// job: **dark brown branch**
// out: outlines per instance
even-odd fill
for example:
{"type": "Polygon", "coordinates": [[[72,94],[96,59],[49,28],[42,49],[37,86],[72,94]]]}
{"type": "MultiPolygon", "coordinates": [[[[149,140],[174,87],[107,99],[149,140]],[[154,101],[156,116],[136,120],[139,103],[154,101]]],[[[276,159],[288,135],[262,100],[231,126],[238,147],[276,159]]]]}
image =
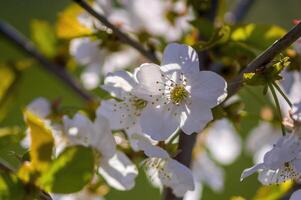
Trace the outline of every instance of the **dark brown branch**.
{"type": "Polygon", "coordinates": [[[238,1],[234,7],[234,8],[231,12],[227,13],[227,21],[232,24],[234,24],[238,22],[243,20],[251,8],[255,1],[256,0],[238,0],[238,1]]]}
{"type": "Polygon", "coordinates": [[[84,0],[72,0],[75,2],[79,5],[108,28],[110,28],[112,31],[120,40],[121,41],[130,46],[131,46],[139,52],[148,59],[153,62],[158,64],[160,62],[159,61],[153,52],[147,50],[141,45],[136,41],[128,36],[128,35],[124,33],[118,28],[108,21],[106,17],[101,14],[97,12],[84,0]]]}
{"type": "Polygon", "coordinates": [[[2,21],[0,21],[0,34],[2,35],[29,55],[36,59],[41,64],[40,66],[44,69],[57,77],[73,90],[76,93],[84,99],[84,100],[89,101],[93,101],[93,97],[83,89],[81,88],[80,84],[71,77],[64,69],[64,67],[55,64],[51,62],[41,54],[29,40],[14,28],[8,24],[2,21]]]}
{"type": "Polygon", "coordinates": [[[236,93],[237,93],[243,84],[243,74],[246,73],[250,72],[254,72],[258,69],[267,65],[271,62],[272,62],[274,58],[287,48],[298,39],[301,35],[301,23],[299,23],[291,29],[288,33],[278,40],[273,44],[265,51],[257,57],[250,63],[247,66],[232,82],[230,82],[228,89],[228,98],[236,93]]]}

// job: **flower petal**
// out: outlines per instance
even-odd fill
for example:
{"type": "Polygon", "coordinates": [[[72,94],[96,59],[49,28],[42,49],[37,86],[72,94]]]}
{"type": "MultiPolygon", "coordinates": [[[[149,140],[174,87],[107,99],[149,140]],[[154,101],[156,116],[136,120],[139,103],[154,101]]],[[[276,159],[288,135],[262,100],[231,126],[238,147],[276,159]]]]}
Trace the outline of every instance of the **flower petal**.
{"type": "Polygon", "coordinates": [[[251,175],[259,170],[263,169],[264,166],[263,163],[259,163],[261,164],[254,165],[253,167],[245,169],[242,173],[240,179],[241,181],[245,178],[251,175]]]}
{"type": "Polygon", "coordinates": [[[181,123],[180,127],[184,132],[185,133],[189,135],[195,132],[198,133],[206,126],[208,122],[210,122],[213,118],[212,113],[210,108],[209,108],[200,101],[196,99],[192,99],[191,102],[192,100],[191,106],[190,104],[188,108],[186,108],[186,112],[182,112],[181,117],[181,123]]]}
{"type": "Polygon", "coordinates": [[[136,71],[135,77],[139,83],[139,88],[137,88],[136,93],[140,94],[155,95],[161,95],[162,92],[159,92],[164,89],[164,84],[163,86],[164,81],[162,79],[162,71],[161,71],[159,66],[155,64],[145,63],[147,64],[142,64],[136,71]]]}
{"type": "Polygon", "coordinates": [[[100,106],[97,110],[97,115],[101,115],[106,116],[106,117],[109,121],[110,125],[110,127],[114,130],[124,129],[131,123],[129,122],[130,118],[125,116],[128,116],[129,112],[126,108],[124,104],[121,102],[117,102],[116,100],[112,99],[108,100],[102,101],[100,106]]]}
{"type": "Polygon", "coordinates": [[[124,98],[125,94],[129,93],[137,84],[134,79],[132,75],[128,72],[124,71],[118,71],[114,73],[110,73],[106,76],[103,87],[102,88],[111,93],[111,95],[116,97],[122,99],[124,98]]]}
{"type": "Polygon", "coordinates": [[[208,130],[206,142],[206,145],[209,150],[214,158],[221,163],[227,165],[232,163],[239,155],[241,151],[241,140],[239,136],[236,132],[233,126],[230,121],[226,119],[222,119],[215,122],[212,127],[208,130]]]}
{"type": "Polygon", "coordinates": [[[181,66],[182,71],[185,73],[194,73],[199,72],[199,61],[197,53],[192,47],[175,43],[171,43],[173,44],[170,44],[164,49],[162,65],[173,64],[175,63],[181,66]]]}
{"type": "Polygon", "coordinates": [[[173,159],[168,159],[170,160],[167,160],[165,165],[164,170],[159,170],[158,174],[161,181],[162,181],[163,185],[170,187],[175,195],[175,196],[179,197],[183,197],[186,192],[194,190],[194,182],[192,174],[190,169],[185,166],[177,161],[173,159]]]}
{"type": "Polygon", "coordinates": [[[51,106],[50,102],[46,99],[42,97],[40,97],[36,99],[29,104],[26,109],[43,119],[47,117],[50,114],[51,110],[51,106]]]}
{"type": "Polygon", "coordinates": [[[162,158],[169,158],[169,154],[163,149],[157,146],[153,145],[149,139],[142,135],[135,134],[130,138],[135,141],[137,142],[138,149],[143,151],[145,155],[149,157],[162,158]]]}
{"type": "Polygon", "coordinates": [[[291,195],[291,196],[289,200],[300,200],[301,198],[301,189],[300,189],[296,191],[291,195]]]}
{"type": "Polygon", "coordinates": [[[111,131],[110,124],[109,126],[109,121],[105,117],[101,115],[97,115],[93,125],[94,125],[94,133],[95,134],[91,135],[91,145],[96,148],[100,152],[103,157],[110,158],[115,154],[116,148],[116,143],[111,131]]]}
{"type": "Polygon", "coordinates": [[[135,178],[137,177],[138,173],[137,168],[125,154],[119,151],[113,156],[113,157],[106,162],[107,161],[102,161],[99,169],[99,173],[102,175],[109,185],[119,190],[129,190],[133,188],[135,184],[135,178]]]}
{"type": "Polygon", "coordinates": [[[142,114],[140,119],[142,131],[146,134],[150,136],[152,139],[160,141],[167,139],[178,127],[178,124],[174,117],[170,111],[164,110],[164,107],[159,108],[155,108],[151,106],[147,106],[144,110],[142,114]]]}
{"type": "Polygon", "coordinates": [[[192,74],[191,75],[190,73],[188,78],[190,82],[191,88],[191,95],[196,97],[202,100],[204,104],[207,104],[210,108],[214,107],[219,104],[226,98],[227,94],[227,84],[225,80],[219,75],[213,72],[209,71],[202,71],[200,72],[192,74]]]}

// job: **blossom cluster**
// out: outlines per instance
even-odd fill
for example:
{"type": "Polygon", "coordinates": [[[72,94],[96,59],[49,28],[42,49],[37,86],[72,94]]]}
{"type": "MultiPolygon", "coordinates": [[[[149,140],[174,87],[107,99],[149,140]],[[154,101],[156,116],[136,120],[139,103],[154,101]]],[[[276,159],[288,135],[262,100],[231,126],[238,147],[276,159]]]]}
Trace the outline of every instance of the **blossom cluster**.
{"type": "MultiPolygon", "coordinates": [[[[73,117],[63,116],[61,125],[51,125],[55,135],[56,145],[56,153],[58,154],[67,146],[79,144],[80,145],[93,147],[98,153],[99,158],[98,171],[104,178],[110,186],[120,190],[127,190],[133,188],[138,171],[136,167],[124,153],[116,149],[116,140],[111,131],[124,131],[133,150],[144,152],[146,159],[142,162],[151,181],[158,185],[171,188],[174,194],[179,197],[183,197],[187,191],[193,191],[196,185],[200,183],[202,175],[193,176],[194,173],[199,173],[196,167],[193,172],[187,167],[177,161],[165,150],[157,145],[160,142],[168,141],[180,128],[184,134],[200,133],[213,118],[211,109],[221,103],[227,97],[227,85],[225,79],[213,72],[199,70],[199,62],[197,53],[192,47],[180,44],[172,43],[165,48],[161,65],[150,63],[143,64],[136,68],[133,74],[126,71],[118,71],[107,75],[101,88],[105,90],[111,94],[111,99],[101,101],[100,105],[96,111],[94,121],[90,120],[85,114],[79,112],[73,117]],[[194,177],[200,177],[197,181],[194,177]]],[[[38,99],[27,108],[46,120],[51,110],[50,105],[46,100],[38,99]]],[[[221,152],[214,151],[214,155],[218,156],[221,152]]],[[[210,159],[203,155],[200,159],[210,159]]],[[[204,179],[210,180],[210,177],[204,179]]],[[[210,172],[212,169],[207,168],[210,172]]]]}

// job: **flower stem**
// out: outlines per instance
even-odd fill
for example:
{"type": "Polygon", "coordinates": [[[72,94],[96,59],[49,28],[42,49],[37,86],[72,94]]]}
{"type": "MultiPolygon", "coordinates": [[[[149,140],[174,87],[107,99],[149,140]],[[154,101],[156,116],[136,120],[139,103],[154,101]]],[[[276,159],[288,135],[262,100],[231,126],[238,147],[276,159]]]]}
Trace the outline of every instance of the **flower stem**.
{"type": "Polygon", "coordinates": [[[282,116],[279,102],[275,91],[274,87],[272,83],[268,82],[268,85],[270,89],[274,100],[276,105],[276,111],[277,109],[279,119],[281,126],[283,136],[286,135],[284,125],[283,127],[282,120],[282,116]]]}
{"type": "Polygon", "coordinates": [[[290,107],[292,107],[292,103],[291,102],[282,90],[276,82],[272,82],[272,84],[281,95],[286,101],[290,107]]]}

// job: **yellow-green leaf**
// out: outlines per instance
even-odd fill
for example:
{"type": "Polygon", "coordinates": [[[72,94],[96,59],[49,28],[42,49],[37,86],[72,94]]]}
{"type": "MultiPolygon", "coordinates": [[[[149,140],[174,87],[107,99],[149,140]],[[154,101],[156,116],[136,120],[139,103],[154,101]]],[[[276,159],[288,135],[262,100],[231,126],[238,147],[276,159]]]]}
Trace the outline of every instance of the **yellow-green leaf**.
{"type": "Polygon", "coordinates": [[[80,23],[79,22],[77,18],[79,18],[77,17],[85,11],[82,9],[77,5],[71,5],[59,14],[56,27],[56,32],[58,37],[65,39],[69,39],[77,37],[84,35],[92,34],[92,30],[85,26],[80,23]]]}
{"type": "Polygon", "coordinates": [[[55,56],[57,52],[57,41],[56,36],[54,30],[47,21],[39,20],[36,19],[31,21],[31,36],[33,40],[37,46],[40,51],[45,55],[50,58],[55,56]]]}
{"type": "Polygon", "coordinates": [[[25,188],[22,183],[18,178],[18,177],[12,174],[5,172],[1,172],[0,175],[0,199],[3,200],[23,200],[25,195],[25,188]]]}
{"type": "Polygon", "coordinates": [[[272,44],[277,40],[283,36],[286,32],[287,31],[282,28],[278,26],[272,25],[247,24],[249,25],[240,26],[233,30],[231,37],[232,41],[236,41],[243,42],[247,44],[253,48],[255,48],[259,50],[264,50],[272,44]]]}
{"type": "Polygon", "coordinates": [[[45,122],[37,116],[32,113],[26,110],[24,114],[26,123],[29,129],[30,139],[31,137],[30,156],[32,165],[34,169],[41,172],[42,171],[46,170],[51,160],[53,146],[54,144],[54,138],[53,140],[52,132],[50,128],[46,126],[45,122]]]}
{"type": "Polygon", "coordinates": [[[57,193],[73,193],[81,190],[85,185],[89,183],[93,175],[94,167],[94,157],[92,148],[81,146],[72,146],[67,148],[61,153],[57,159],[55,159],[47,171],[48,172],[44,172],[38,182],[39,185],[47,191],[57,193]]]}

